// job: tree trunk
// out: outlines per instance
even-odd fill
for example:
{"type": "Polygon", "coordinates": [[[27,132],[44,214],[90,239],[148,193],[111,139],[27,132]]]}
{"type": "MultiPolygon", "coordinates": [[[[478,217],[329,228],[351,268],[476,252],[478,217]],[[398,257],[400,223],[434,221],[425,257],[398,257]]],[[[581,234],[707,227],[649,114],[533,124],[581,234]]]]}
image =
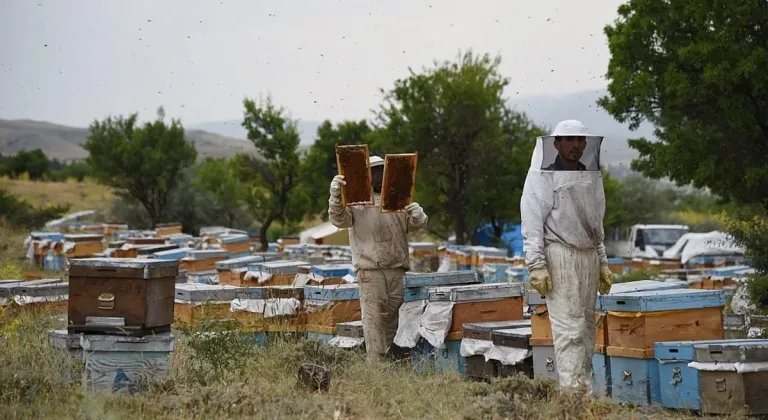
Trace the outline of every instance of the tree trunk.
{"type": "Polygon", "coordinates": [[[466,245],[466,224],[465,215],[460,211],[455,211],[455,227],[456,245],[466,245]]]}
{"type": "Polygon", "coordinates": [[[273,221],[274,217],[271,216],[265,220],[261,226],[259,234],[261,246],[260,251],[262,252],[266,252],[268,248],[268,244],[269,244],[267,236],[267,232],[273,221]]]}

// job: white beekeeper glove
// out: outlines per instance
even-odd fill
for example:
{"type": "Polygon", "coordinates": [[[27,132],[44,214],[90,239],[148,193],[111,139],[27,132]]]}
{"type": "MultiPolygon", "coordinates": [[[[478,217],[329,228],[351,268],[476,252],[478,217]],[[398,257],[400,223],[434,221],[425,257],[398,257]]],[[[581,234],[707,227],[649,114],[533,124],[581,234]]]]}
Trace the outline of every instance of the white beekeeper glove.
{"type": "Polygon", "coordinates": [[[412,203],[406,206],[405,209],[408,214],[412,219],[416,225],[423,223],[426,218],[426,214],[424,212],[422,207],[416,202],[412,202],[412,203]]]}
{"type": "Polygon", "coordinates": [[[343,175],[336,175],[333,179],[330,185],[330,197],[333,202],[341,203],[341,186],[346,184],[345,180],[343,175]]]}

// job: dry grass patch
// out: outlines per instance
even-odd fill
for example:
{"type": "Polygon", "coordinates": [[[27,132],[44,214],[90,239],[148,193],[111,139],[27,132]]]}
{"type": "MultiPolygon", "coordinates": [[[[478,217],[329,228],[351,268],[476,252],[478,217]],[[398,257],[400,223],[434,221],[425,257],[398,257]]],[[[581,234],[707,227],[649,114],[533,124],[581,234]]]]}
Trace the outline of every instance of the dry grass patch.
{"type": "Polygon", "coordinates": [[[25,180],[12,180],[5,178],[0,178],[0,188],[6,189],[13,195],[27,201],[37,207],[49,205],[70,205],[72,211],[85,210],[107,210],[113,198],[113,194],[110,188],[91,181],[81,182],[41,182],[25,180]]]}

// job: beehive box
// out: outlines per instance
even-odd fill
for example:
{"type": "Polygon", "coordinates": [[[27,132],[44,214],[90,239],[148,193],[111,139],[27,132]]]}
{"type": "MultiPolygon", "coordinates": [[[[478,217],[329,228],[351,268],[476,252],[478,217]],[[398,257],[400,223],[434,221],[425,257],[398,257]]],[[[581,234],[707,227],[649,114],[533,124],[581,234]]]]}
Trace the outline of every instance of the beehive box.
{"type": "Polygon", "coordinates": [[[355,338],[364,338],[363,326],[362,321],[352,321],[348,322],[336,323],[336,336],[355,338]]]}
{"type": "Polygon", "coordinates": [[[70,332],[108,332],[141,335],[152,332],[156,333],[168,331],[173,320],[175,285],[179,262],[170,261],[138,259],[130,260],[107,258],[69,260],[69,300],[68,315],[70,332]],[[117,324],[103,325],[87,321],[104,318],[123,321],[117,324]]]}
{"type": "Polygon", "coordinates": [[[195,249],[186,247],[184,248],[177,248],[156,252],[152,254],[155,259],[162,260],[176,260],[178,261],[187,256],[189,252],[195,249]]]}
{"type": "Polygon", "coordinates": [[[13,297],[14,302],[21,308],[39,313],[51,314],[62,313],[66,313],[67,309],[68,289],[68,283],[57,281],[47,281],[41,278],[41,280],[21,282],[12,290],[14,294],[13,297]]]}
{"type": "Polygon", "coordinates": [[[314,265],[310,267],[309,280],[307,284],[314,285],[325,285],[342,284],[347,283],[344,276],[354,276],[354,270],[352,264],[323,264],[321,265],[314,265]]]}
{"type": "Polygon", "coordinates": [[[621,403],[628,403],[640,406],[661,405],[661,395],[659,379],[659,362],[653,358],[635,358],[615,356],[611,356],[609,362],[612,375],[611,386],[611,395],[614,401],[621,403]]]}
{"type": "Polygon", "coordinates": [[[103,235],[93,234],[69,234],[64,236],[64,240],[65,242],[63,251],[67,256],[69,258],[78,258],[89,257],[95,254],[103,252],[104,248],[102,243],[103,235]]]}
{"type": "Polygon", "coordinates": [[[208,285],[218,285],[219,283],[218,271],[214,270],[210,270],[206,271],[201,271],[187,274],[187,282],[190,283],[208,285]]]}
{"type": "Polygon", "coordinates": [[[541,378],[554,381],[558,381],[558,375],[553,345],[532,345],[532,358],[533,362],[534,378],[541,378]]]}
{"type": "Polygon", "coordinates": [[[229,235],[224,235],[219,238],[221,248],[226,250],[232,255],[247,253],[249,253],[251,246],[248,240],[247,234],[227,234],[229,235]]]}
{"type": "Polygon", "coordinates": [[[474,284],[483,283],[483,275],[478,271],[451,271],[453,272],[435,273],[422,273],[406,272],[404,279],[404,302],[423,300],[428,298],[428,287],[456,285],[474,284]]]}
{"type": "Polygon", "coordinates": [[[249,264],[255,263],[264,262],[264,258],[260,256],[246,256],[239,258],[229,259],[217,262],[215,266],[219,274],[219,280],[221,284],[229,284],[237,286],[244,286],[243,281],[248,268],[249,264]]]}
{"type": "Polygon", "coordinates": [[[768,381],[768,344],[762,343],[697,344],[694,347],[694,359],[698,372],[701,413],[725,415],[741,414],[756,415],[768,415],[768,399],[765,392],[768,381]]]}
{"type": "Polygon", "coordinates": [[[686,289],[647,291],[601,296],[603,310],[608,311],[606,328],[609,341],[607,351],[607,355],[642,359],[653,358],[654,342],[696,340],[714,340],[723,339],[724,333],[722,312],[725,304],[725,294],[721,291],[686,289]]]}
{"type": "Polygon", "coordinates": [[[530,339],[532,331],[529,327],[494,330],[491,334],[494,347],[500,348],[509,348],[527,351],[528,355],[521,360],[515,363],[504,360],[496,360],[496,370],[501,377],[515,376],[519,374],[523,374],[532,379],[534,375],[533,370],[533,362],[530,343],[530,339]]]}
{"type": "Polygon", "coordinates": [[[222,261],[229,259],[229,253],[225,250],[215,250],[196,250],[188,252],[187,256],[180,260],[179,269],[186,270],[188,274],[204,271],[216,270],[216,263],[222,261]]]}
{"type": "Polygon", "coordinates": [[[137,258],[153,258],[153,255],[161,252],[175,250],[179,248],[176,244],[162,244],[160,245],[135,245],[137,252],[137,258]]]}
{"type": "Polygon", "coordinates": [[[249,266],[248,271],[244,279],[248,281],[246,285],[257,285],[261,286],[274,285],[291,285],[296,277],[299,267],[307,265],[307,262],[299,261],[272,261],[249,266]],[[252,268],[255,268],[259,271],[252,271],[252,268]]]}
{"type": "Polygon", "coordinates": [[[304,293],[305,300],[304,305],[307,315],[306,320],[307,330],[322,333],[333,333],[336,325],[340,323],[361,320],[360,295],[358,284],[341,284],[343,285],[304,286],[304,293]]]}
{"type": "Polygon", "coordinates": [[[471,256],[471,264],[475,267],[481,268],[486,264],[507,264],[507,249],[502,249],[486,247],[473,249],[471,256]]]}
{"type": "Polygon", "coordinates": [[[182,224],[180,223],[163,223],[161,224],[157,224],[155,230],[156,235],[160,237],[173,235],[174,234],[179,234],[183,233],[182,224]]]}
{"type": "Polygon", "coordinates": [[[433,287],[429,288],[428,302],[443,302],[447,301],[454,302],[451,323],[447,336],[447,340],[461,340],[463,336],[463,324],[481,322],[523,320],[523,310],[522,285],[518,283],[509,284],[483,284],[433,287]]]}
{"type": "Polygon", "coordinates": [[[4,280],[0,282],[0,299],[8,299],[18,294],[22,285],[27,287],[33,285],[38,285],[59,283],[63,283],[61,279],[55,278],[50,279],[40,279],[27,281],[19,280],[4,280]]]}
{"type": "Polygon", "coordinates": [[[149,382],[164,376],[169,369],[171,353],[174,349],[174,338],[169,332],[141,337],[127,337],[111,335],[82,335],[80,344],[83,350],[84,358],[84,371],[82,381],[83,390],[93,392],[110,392],[131,394],[143,391],[147,388],[149,382]]]}
{"type": "Polygon", "coordinates": [[[159,237],[135,237],[133,238],[126,238],[125,242],[132,245],[138,245],[142,246],[153,245],[166,245],[166,239],[159,237]]]}
{"type": "Polygon", "coordinates": [[[238,297],[238,293],[244,289],[233,286],[223,285],[189,284],[177,284],[175,290],[174,318],[176,322],[180,322],[196,328],[206,322],[235,318],[230,312],[231,302],[238,297]]]}
{"type": "Polygon", "coordinates": [[[676,409],[701,410],[701,403],[699,387],[699,372],[693,368],[689,367],[689,363],[694,362],[694,346],[710,344],[729,344],[736,345],[742,343],[768,343],[768,340],[740,340],[736,341],[697,341],[663,342],[655,343],[655,357],[659,362],[659,376],[661,403],[665,408],[676,409]]]}
{"type": "MultiPolygon", "coordinates": [[[[492,335],[492,331],[514,328],[530,328],[530,321],[526,320],[518,320],[514,321],[487,322],[471,323],[463,324],[463,332],[462,347],[467,340],[475,340],[485,342],[484,346],[489,348],[493,346],[492,335]]],[[[492,360],[486,360],[485,354],[475,354],[473,355],[464,355],[465,359],[467,376],[473,378],[489,378],[498,376],[497,363],[492,360]]]]}

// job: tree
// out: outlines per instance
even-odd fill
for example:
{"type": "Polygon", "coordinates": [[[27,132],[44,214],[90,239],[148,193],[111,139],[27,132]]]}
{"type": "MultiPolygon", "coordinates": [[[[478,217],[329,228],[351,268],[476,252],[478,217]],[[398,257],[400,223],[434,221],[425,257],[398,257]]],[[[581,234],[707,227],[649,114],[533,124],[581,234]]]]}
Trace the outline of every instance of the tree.
{"type": "Polygon", "coordinates": [[[226,214],[229,227],[235,227],[235,217],[240,206],[244,203],[246,194],[246,186],[241,182],[232,166],[226,159],[222,159],[206,158],[197,171],[197,177],[195,185],[201,192],[212,194],[211,195],[222,212],[226,214]]]}
{"type": "Polygon", "coordinates": [[[159,107],[157,119],[142,126],[137,123],[138,116],[134,113],[127,118],[119,117],[115,118],[109,117],[103,121],[95,121],[89,128],[89,136],[83,146],[89,153],[87,161],[95,176],[99,181],[116,189],[119,195],[132,198],[139,202],[146,211],[153,227],[165,217],[170,195],[182,176],[182,171],[193,164],[197,156],[195,146],[186,140],[181,122],[173,119],[168,125],[161,117],[165,112],[159,107]]]}
{"type": "Polygon", "coordinates": [[[326,120],[318,127],[316,139],[310,148],[303,163],[301,171],[302,187],[306,189],[308,195],[311,199],[311,203],[307,210],[307,214],[323,214],[327,217],[329,183],[338,172],[335,150],[335,145],[365,144],[369,142],[368,137],[371,129],[365,120],[355,121],[345,121],[334,126],[330,121],[326,120]]]}
{"type": "MultiPolygon", "coordinates": [[[[417,73],[411,70],[408,78],[397,80],[393,89],[386,93],[378,115],[379,121],[386,130],[386,141],[391,150],[419,152],[419,173],[417,181],[418,199],[430,216],[431,230],[452,226],[458,244],[467,243],[484,215],[489,219],[498,206],[494,203],[494,209],[484,208],[485,199],[479,198],[483,188],[489,188],[502,173],[498,163],[507,161],[503,158],[488,160],[489,155],[502,154],[504,141],[511,142],[509,135],[505,130],[505,122],[510,112],[502,95],[508,81],[498,73],[500,58],[461,52],[455,62],[435,62],[434,66],[417,73]]],[[[512,202],[514,194],[502,192],[496,198],[507,198],[506,206],[518,206],[512,202]]],[[[527,132],[518,134],[523,138],[534,128],[526,122],[527,132]]]]}
{"type": "Polygon", "coordinates": [[[607,73],[608,95],[600,99],[599,104],[620,122],[629,122],[631,128],[637,128],[641,122],[648,121],[656,127],[657,142],[641,139],[631,140],[629,144],[641,154],[631,167],[652,178],[668,177],[679,184],[710,188],[717,196],[745,203],[759,203],[768,210],[768,111],[768,45],[768,4],[761,0],[748,0],[737,2],[632,0],[618,8],[619,20],[605,28],[611,54],[607,73]]]}
{"type": "Polygon", "coordinates": [[[244,99],[244,120],[242,124],[248,133],[248,139],[252,141],[263,158],[240,154],[235,157],[233,164],[240,180],[249,184],[245,202],[260,224],[260,238],[262,249],[266,249],[268,242],[267,231],[274,221],[286,223],[300,220],[310,202],[301,190],[296,188],[299,176],[300,160],[298,149],[300,139],[295,123],[284,116],[284,109],[275,107],[269,98],[263,103],[258,105],[250,99],[244,99]]]}
{"type": "Polygon", "coordinates": [[[605,199],[605,213],[603,222],[604,228],[621,228],[634,223],[631,215],[627,208],[623,199],[625,197],[622,183],[618,180],[610,176],[607,172],[603,171],[602,175],[605,199]]]}
{"type": "Polygon", "coordinates": [[[15,179],[25,173],[29,174],[29,179],[34,180],[41,180],[50,171],[52,163],[40,148],[30,151],[22,150],[12,156],[0,157],[0,175],[5,175],[15,179]]]}

